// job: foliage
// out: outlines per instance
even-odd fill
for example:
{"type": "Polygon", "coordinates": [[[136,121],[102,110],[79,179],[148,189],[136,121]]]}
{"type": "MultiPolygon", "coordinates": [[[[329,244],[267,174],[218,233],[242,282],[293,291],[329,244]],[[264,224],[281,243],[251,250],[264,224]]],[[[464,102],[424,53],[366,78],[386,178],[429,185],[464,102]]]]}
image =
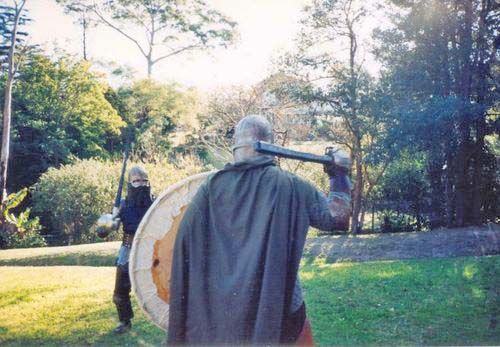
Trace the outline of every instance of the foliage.
{"type": "MultiPolygon", "coordinates": [[[[63,165],[58,169],[52,168],[42,175],[34,188],[33,195],[33,211],[41,216],[42,223],[53,233],[59,233],[66,244],[93,242],[99,240],[92,227],[101,214],[110,213],[114,202],[121,170],[121,162],[110,162],[91,159],[87,160],[77,160],[71,164],[63,165]]],[[[190,175],[199,172],[203,168],[195,161],[189,158],[179,161],[178,166],[164,162],[142,165],[148,170],[153,193],[157,195],[170,185],[190,175]]],[[[111,240],[118,237],[118,232],[110,236],[111,240]]],[[[128,167],[132,167],[135,163],[128,163],[128,167]]]]}
{"type": "MultiPolygon", "coordinates": [[[[13,26],[15,22],[16,12],[19,5],[13,6],[8,6],[0,5],[0,64],[4,64],[6,62],[12,39],[12,32],[13,26]]],[[[21,14],[19,18],[19,26],[23,27],[28,24],[31,20],[26,14],[26,10],[22,10],[21,14]]],[[[16,45],[23,44],[28,33],[18,29],[16,37],[16,45]]]]}
{"type": "MultiPolygon", "coordinates": [[[[398,215],[401,213],[410,214],[416,219],[416,229],[420,230],[424,223],[424,213],[429,211],[429,184],[425,172],[425,156],[417,153],[413,154],[406,152],[402,152],[399,158],[390,163],[380,183],[382,201],[378,202],[378,208],[384,208],[396,211],[398,215]]],[[[392,217],[394,213],[383,213],[384,221],[394,226],[395,223],[400,225],[403,221],[399,218],[392,217]]],[[[384,231],[390,231],[388,229],[395,229],[387,227],[384,231]]]]}
{"type": "Polygon", "coordinates": [[[381,220],[379,227],[381,233],[394,233],[407,232],[416,231],[410,220],[409,216],[395,211],[390,209],[380,211],[379,217],[381,220]]]}
{"type": "Polygon", "coordinates": [[[67,57],[62,57],[54,61],[43,55],[35,54],[29,59],[29,63],[21,69],[17,82],[14,87],[14,109],[15,115],[13,119],[12,174],[14,187],[32,185],[42,172],[46,171],[48,167],[68,163],[72,155],[83,158],[99,155],[107,156],[110,142],[119,138],[121,128],[125,124],[104,96],[107,86],[103,85],[95,74],[90,71],[90,65],[85,61],[77,62],[67,57]]]}
{"type": "Polygon", "coordinates": [[[9,195],[3,205],[0,233],[0,246],[3,248],[17,248],[40,247],[45,246],[46,242],[40,234],[41,226],[38,217],[30,218],[30,210],[29,208],[17,214],[11,213],[11,210],[19,206],[26,197],[29,189],[25,188],[17,192],[9,195]]]}
{"type": "Polygon", "coordinates": [[[383,173],[383,169],[374,177],[368,179],[365,174],[368,170],[367,166],[373,163],[385,165],[391,159],[384,147],[380,145],[387,129],[379,117],[375,106],[378,102],[375,93],[375,81],[364,68],[363,56],[369,49],[361,40],[361,28],[367,24],[367,13],[374,12],[371,3],[355,0],[342,0],[336,1],[314,0],[304,8],[304,16],[295,51],[287,54],[282,58],[281,67],[285,72],[297,75],[298,79],[303,81],[301,88],[296,89],[296,97],[314,107],[315,112],[309,115],[317,118],[318,132],[325,139],[341,145],[350,151],[353,162],[353,210],[351,224],[351,230],[354,234],[362,229],[363,197],[366,192],[372,189],[383,173]]]}
{"type": "Polygon", "coordinates": [[[205,109],[198,115],[199,125],[190,135],[187,142],[177,150],[198,155],[207,161],[219,167],[232,159],[231,148],[233,141],[234,128],[240,119],[247,115],[258,114],[265,116],[273,126],[273,133],[275,142],[282,145],[299,140],[311,139],[311,119],[303,117],[309,106],[291,97],[290,90],[296,88],[300,81],[285,74],[277,73],[270,75],[260,82],[248,87],[221,88],[210,93],[205,109]]]}
{"type": "Polygon", "coordinates": [[[128,125],[135,133],[135,143],[132,157],[138,160],[150,162],[158,162],[166,159],[173,143],[171,138],[175,130],[189,119],[196,118],[193,113],[196,109],[196,95],[190,91],[185,91],[175,84],[161,84],[152,80],[140,80],[135,82],[130,86],[119,87],[116,91],[109,91],[107,97],[128,125]],[[135,126],[140,123],[139,127],[135,126]]]}
{"type": "MultiPolygon", "coordinates": [[[[308,259],[302,264],[300,273],[309,318],[312,324],[315,341],[319,346],[346,345],[364,346],[371,345],[498,345],[498,328],[488,329],[490,315],[498,308],[498,276],[500,257],[493,257],[439,259],[332,264],[308,259]]],[[[4,345],[116,345],[159,345],[166,335],[144,316],[133,296],[132,301],[135,314],[134,330],[125,336],[112,335],[111,330],[116,323],[116,312],[111,299],[114,282],[114,269],[110,267],[59,266],[55,267],[4,267],[0,268],[0,342],[4,345]],[[26,316],[30,316],[30,324],[26,324],[26,316]]],[[[101,263],[99,250],[95,249],[95,259],[89,263],[101,263]]],[[[79,255],[73,254],[75,265],[79,255]]]]}
{"type": "Polygon", "coordinates": [[[498,131],[495,121],[487,115],[496,113],[498,96],[498,28],[500,21],[498,14],[499,5],[493,1],[436,1],[403,1],[395,0],[384,3],[392,23],[388,28],[376,30],[375,36],[377,43],[375,51],[383,66],[382,83],[391,102],[385,113],[392,124],[389,138],[409,148],[416,148],[427,153],[427,172],[432,197],[433,225],[461,226],[467,224],[479,224],[495,218],[486,212],[489,199],[482,194],[486,186],[496,185],[494,179],[482,175],[483,170],[496,171],[487,161],[488,153],[484,138],[498,131]]]}

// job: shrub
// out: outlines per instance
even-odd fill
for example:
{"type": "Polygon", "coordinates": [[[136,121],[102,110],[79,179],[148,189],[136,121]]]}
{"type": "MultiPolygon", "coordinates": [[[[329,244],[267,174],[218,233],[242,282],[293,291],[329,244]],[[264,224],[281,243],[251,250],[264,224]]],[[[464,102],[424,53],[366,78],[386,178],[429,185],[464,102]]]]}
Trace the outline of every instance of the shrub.
{"type": "Polygon", "coordinates": [[[3,248],[18,248],[39,247],[46,246],[46,242],[40,234],[41,226],[38,218],[30,218],[30,209],[25,210],[16,215],[14,213],[10,213],[10,210],[15,208],[24,200],[27,195],[28,190],[25,188],[18,192],[8,195],[1,214],[1,219],[0,246],[3,248]]]}
{"type": "Polygon", "coordinates": [[[410,215],[398,214],[391,210],[383,210],[381,214],[382,220],[380,227],[380,231],[384,233],[390,233],[409,232],[414,231],[414,225],[410,222],[411,218],[410,215]]]}
{"type": "MultiPolygon", "coordinates": [[[[63,242],[68,244],[94,242],[98,240],[94,227],[95,222],[100,215],[111,212],[118,185],[119,177],[121,170],[121,163],[91,159],[89,160],[77,160],[72,164],[63,166],[57,169],[53,168],[44,173],[34,188],[33,195],[33,210],[42,217],[42,222],[51,232],[60,234],[63,242]]],[[[189,175],[202,171],[201,165],[192,159],[177,160],[177,165],[169,163],[147,164],[142,165],[148,170],[153,192],[156,196],[170,185],[189,175]]],[[[108,237],[112,239],[118,239],[120,233],[116,232],[108,237]]],[[[122,196],[126,195],[126,184],[122,196]]],[[[135,164],[128,163],[128,169],[135,164]]]]}

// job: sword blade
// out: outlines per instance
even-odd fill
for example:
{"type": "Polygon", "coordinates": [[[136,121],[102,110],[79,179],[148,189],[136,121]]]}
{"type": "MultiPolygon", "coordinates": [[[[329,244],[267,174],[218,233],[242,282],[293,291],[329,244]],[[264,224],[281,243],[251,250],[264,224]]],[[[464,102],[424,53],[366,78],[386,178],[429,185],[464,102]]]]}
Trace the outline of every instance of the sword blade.
{"type": "Polygon", "coordinates": [[[254,148],[258,153],[275,156],[297,160],[322,164],[327,164],[332,163],[333,159],[329,156],[325,155],[318,155],[310,153],[302,152],[289,149],[276,145],[262,141],[258,141],[254,143],[254,148]]]}

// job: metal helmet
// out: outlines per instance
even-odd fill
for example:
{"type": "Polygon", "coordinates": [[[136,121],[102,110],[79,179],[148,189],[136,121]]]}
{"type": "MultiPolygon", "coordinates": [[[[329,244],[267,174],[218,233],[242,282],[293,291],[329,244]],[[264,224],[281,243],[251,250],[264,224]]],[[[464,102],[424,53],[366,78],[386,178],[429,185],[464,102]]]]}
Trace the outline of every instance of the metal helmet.
{"type": "Polygon", "coordinates": [[[269,121],[264,117],[260,115],[250,115],[241,119],[236,126],[234,137],[234,146],[232,147],[233,155],[235,162],[244,160],[253,157],[261,155],[254,150],[253,146],[256,141],[260,141],[273,142],[273,136],[272,127],[269,121]]]}
{"type": "Polygon", "coordinates": [[[143,167],[136,165],[131,168],[128,174],[128,181],[133,187],[144,186],[142,185],[147,185],[149,181],[147,172],[143,167]]]}

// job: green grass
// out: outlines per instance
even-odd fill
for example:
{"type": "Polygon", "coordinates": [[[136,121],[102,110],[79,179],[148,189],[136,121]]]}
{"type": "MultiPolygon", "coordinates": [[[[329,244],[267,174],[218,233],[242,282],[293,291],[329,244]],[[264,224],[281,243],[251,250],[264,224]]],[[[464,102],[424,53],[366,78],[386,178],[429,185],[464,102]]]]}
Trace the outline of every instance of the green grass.
{"type": "Polygon", "coordinates": [[[52,266],[54,267],[0,267],[0,344],[8,346],[45,345],[86,345],[90,344],[107,346],[112,345],[159,345],[164,339],[164,333],[151,323],[138,308],[134,299],[133,303],[136,315],[132,332],[123,336],[114,336],[111,331],[117,323],[116,314],[112,299],[115,268],[109,267],[52,266]]]}
{"type": "MultiPolygon", "coordinates": [[[[312,323],[316,344],[324,345],[500,345],[500,329],[490,327],[490,314],[499,314],[500,306],[500,256],[476,257],[380,262],[328,264],[321,260],[308,259],[302,264],[301,274],[309,316],[312,323]]],[[[31,262],[38,266],[0,266],[0,345],[14,346],[41,345],[159,345],[164,339],[164,333],[144,317],[133,300],[135,315],[133,331],[125,336],[114,337],[110,332],[116,324],[116,312],[111,298],[114,284],[114,268],[101,266],[40,266],[48,262],[53,265],[86,263],[96,265],[109,263],[110,256],[115,257],[116,245],[100,245],[96,248],[88,247],[53,250],[31,250],[0,251],[0,262],[10,261],[25,265],[31,262]]]]}
{"type": "Polygon", "coordinates": [[[44,266],[67,265],[92,266],[113,266],[120,246],[121,242],[104,242],[102,243],[88,244],[71,246],[32,248],[20,249],[0,250],[0,266],[44,266]]]}
{"type": "Polygon", "coordinates": [[[500,331],[498,327],[490,328],[490,315],[500,313],[500,256],[478,258],[470,257],[459,258],[357,263],[327,264],[323,261],[309,261],[302,266],[301,274],[308,310],[311,319],[315,340],[322,345],[481,345],[485,344],[496,345],[500,344],[500,331]]]}

